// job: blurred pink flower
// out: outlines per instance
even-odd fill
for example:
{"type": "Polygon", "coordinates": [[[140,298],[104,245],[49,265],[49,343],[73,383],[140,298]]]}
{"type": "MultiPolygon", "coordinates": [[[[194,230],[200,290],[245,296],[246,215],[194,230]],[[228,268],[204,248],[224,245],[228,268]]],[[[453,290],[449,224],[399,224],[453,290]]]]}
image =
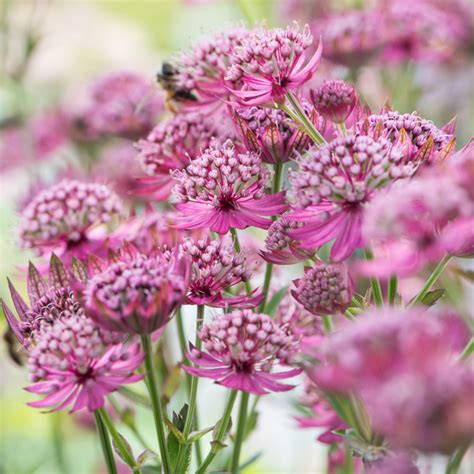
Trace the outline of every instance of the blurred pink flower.
{"type": "Polygon", "coordinates": [[[319,88],[310,90],[311,101],[318,112],[326,119],[336,123],[344,123],[352,112],[358,100],[357,95],[353,87],[341,80],[324,81],[319,88]]]}

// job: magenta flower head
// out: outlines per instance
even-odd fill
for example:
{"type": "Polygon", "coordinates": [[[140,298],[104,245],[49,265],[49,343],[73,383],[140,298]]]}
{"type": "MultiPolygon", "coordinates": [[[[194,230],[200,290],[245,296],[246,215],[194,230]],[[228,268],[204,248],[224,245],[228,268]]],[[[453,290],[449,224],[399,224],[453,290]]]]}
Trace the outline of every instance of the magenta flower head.
{"type": "Polygon", "coordinates": [[[311,89],[310,92],[311,101],[318,112],[326,119],[336,123],[344,123],[352,112],[357,102],[357,96],[354,88],[343,81],[339,80],[323,81],[322,86],[317,89],[311,89]]]}
{"type": "Polygon", "coordinates": [[[342,261],[349,257],[356,248],[363,246],[361,227],[364,208],[378,188],[385,186],[396,179],[409,177],[417,170],[417,163],[406,161],[401,149],[395,147],[385,138],[374,139],[368,136],[350,134],[344,137],[339,137],[317,149],[313,148],[299,161],[299,169],[290,174],[290,181],[296,209],[286,218],[305,223],[303,227],[293,230],[289,235],[302,242],[301,247],[307,249],[315,249],[335,238],[331,251],[331,260],[342,261]]]}
{"type": "Polygon", "coordinates": [[[277,381],[300,374],[301,369],[293,369],[283,372],[272,372],[272,368],[278,364],[289,364],[298,347],[298,340],[268,316],[264,314],[255,313],[250,310],[236,310],[229,313],[216,316],[210,324],[203,327],[198,334],[206,351],[200,351],[191,345],[191,349],[188,355],[189,360],[199,367],[193,367],[183,366],[184,370],[194,376],[212,378],[219,384],[232,389],[259,395],[274,391],[289,391],[294,385],[281,384],[277,381]]]}
{"type": "Polygon", "coordinates": [[[180,247],[180,252],[191,257],[192,262],[191,269],[191,281],[185,303],[189,304],[204,305],[214,307],[225,307],[252,308],[259,304],[263,297],[263,293],[254,294],[256,290],[249,294],[234,296],[226,295],[226,291],[230,288],[241,283],[249,281],[251,273],[243,255],[236,252],[230,242],[226,243],[220,240],[212,240],[207,237],[202,239],[187,239],[180,247]]]}
{"type": "Polygon", "coordinates": [[[51,325],[44,328],[37,336],[36,343],[29,354],[28,364],[32,383],[25,390],[44,396],[41,400],[29,403],[30,406],[38,408],[51,408],[51,411],[56,411],[72,405],[71,412],[86,408],[90,411],[95,411],[104,405],[106,394],[118,390],[121,386],[140,380],[143,376],[134,374],[135,370],[141,365],[143,357],[138,344],[127,346],[120,343],[110,344],[111,335],[98,328],[92,320],[83,315],[76,314],[66,319],[58,319],[51,325]]]}
{"type": "Polygon", "coordinates": [[[307,60],[307,51],[313,44],[313,38],[307,25],[301,32],[297,25],[284,30],[280,28],[268,29],[261,27],[257,28],[248,36],[243,39],[241,46],[237,47],[226,79],[235,82],[239,81],[242,86],[240,90],[231,89],[231,91],[243,105],[249,106],[282,101],[286,93],[299,87],[310,79],[318,67],[322,56],[322,45],[320,41],[316,51],[307,60]]]}
{"type": "MultiPolygon", "coordinates": [[[[257,153],[261,152],[261,157],[264,162],[271,164],[283,163],[289,161],[296,153],[305,151],[309,146],[311,142],[308,136],[303,132],[292,125],[292,121],[282,110],[271,108],[253,106],[251,107],[236,107],[234,115],[237,127],[240,132],[245,145],[248,150],[257,153]]],[[[314,111],[309,113],[313,121],[318,121],[314,111]]]]}
{"type": "Polygon", "coordinates": [[[306,267],[304,277],[293,281],[295,288],[291,292],[292,295],[305,309],[313,314],[321,316],[344,312],[350,304],[353,293],[353,286],[346,268],[343,263],[335,264],[327,264],[322,261],[317,261],[314,267],[306,267]]]}
{"type": "Polygon", "coordinates": [[[78,256],[83,253],[97,242],[97,237],[93,235],[92,230],[102,224],[106,224],[121,211],[121,201],[106,185],[95,183],[87,183],[69,179],[65,179],[60,182],[39,192],[23,210],[19,227],[19,238],[22,248],[31,248],[42,254],[54,250],[62,254],[67,250],[78,256]]]}
{"type": "Polygon", "coordinates": [[[151,82],[132,72],[124,71],[109,74],[99,79],[92,87],[88,108],[75,118],[75,126],[79,134],[92,138],[99,138],[105,136],[118,136],[130,139],[136,139],[145,134],[153,127],[157,115],[163,111],[163,98],[156,93],[151,82]]]}
{"type": "Polygon", "coordinates": [[[145,139],[140,140],[135,144],[139,152],[138,159],[142,170],[147,176],[139,178],[141,189],[140,194],[150,194],[155,201],[162,201],[168,199],[172,188],[175,183],[172,176],[172,172],[183,169],[205,149],[210,146],[216,133],[216,127],[212,126],[200,114],[189,114],[187,115],[178,115],[157,125],[148,135],[145,139]]]}
{"type": "Polygon", "coordinates": [[[256,153],[239,153],[229,139],[222,146],[209,148],[201,155],[190,163],[184,171],[174,174],[178,182],[173,191],[178,202],[175,206],[182,216],[178,218],[177,228],[196,229],[206,228],[223,235],[231,228],[243,229],[252,226],[268,229],[272,221],[267,217],[276,215],[288,209],[283,192],[269,195],[265,193],[271,175],[256,153]]]}
{"type": "Polygon", "coordinates": [[[148,256],[139,253],[132,245],[128,244],[122,249],[120,254],[108,265],[104,265],[103,270],[92,276],[82,291],[83,303],[87,314],[103,327],[113,331],[140,334],[149,334],[162,327],[169,321],[177,307],[183,303],[189,283],[189,264],[184,256],[169,255],[156,252],[148,256]]]}
{"type": "Polygon", "coordinates": [[[289,235],[291,231],[302,227],[304,223],[286,219],[284,214],[281,218],[273,222],[269,228],[265,241],[265,249],[258,252],[265,261],[278,265],[290,265],[311,258],[315,251],[301,249],[299,242],[289,235]]]}

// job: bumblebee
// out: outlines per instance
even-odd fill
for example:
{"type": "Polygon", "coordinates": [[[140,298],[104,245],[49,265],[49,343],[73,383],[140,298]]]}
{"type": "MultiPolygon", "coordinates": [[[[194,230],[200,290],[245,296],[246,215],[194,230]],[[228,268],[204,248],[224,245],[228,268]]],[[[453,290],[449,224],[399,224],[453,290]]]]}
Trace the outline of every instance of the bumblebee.
{"type": "Polygon", "coordinates": [[[177,83],[177,74],[179,73],[178,69],[168,62],[164,62],[161,67],[161,71],[157,73],[156,77],[157,81],[167,94],[166,103],[167,108],[173,112],[177,112],[173,104],[173,103],[187,101],[197,101],[197,97],[188,89],[180,88],[177,83]]]}

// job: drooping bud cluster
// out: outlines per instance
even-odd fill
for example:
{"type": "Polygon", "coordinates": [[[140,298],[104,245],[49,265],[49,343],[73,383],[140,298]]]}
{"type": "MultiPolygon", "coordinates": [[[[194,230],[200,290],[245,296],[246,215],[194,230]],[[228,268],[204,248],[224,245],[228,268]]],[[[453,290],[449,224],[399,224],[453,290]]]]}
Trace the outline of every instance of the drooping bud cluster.
{"type": "Polygon", "coordinates": [[[274,100],[281,100],[288,90],[293,90],[311,78],[318,66],[322,55],[322,45],[320,44],[317,50],[306,64],[306,52],[313,43],[313,38],[307,26],[302,30],[296,26],[285,29],[276,28],[272,29],[258,28],[253,30],[251,34],[243,39],[241,46],[237,47],[226,79],[236,82],[240,81],[245,87],[241,90],[232,90],[239,100],[246,105],[258,105],[274,100]]]}
{"type": "Polygon", "coordinates": [[[158,329],[168,322],[176,308],[183,302],[188,284],[188,269],[183,259],[168,258],[167,255],[159,254],[148,257],[127,246],[128,255],[124,254],[122,258],[106,267],[103,271],[93,276],[88,282],[83,295],[86,312],[99,324],[111,330],[129,333],[149,334],[158,329]]]}
{"type": "Polygon", "coordinates": [[[316,315],[323,316],[345,311],[349,305],[352,297],[352,285],[347,270],[343,264],[326,264],[323,262],[317,262],[313,268],[307,267],[303,277],[294,281],[295,289],[291,292],[294,298],[307,310],[316,315]]]}
{"type": "Polygon", "coordinates": [[[319,113],[326,119],[336,123],[343,123],[352,112],[357,102],[357,96],[354,88],[345,82],[340,80],[332,80],[328,81],[324,81],[320,88],[310,90],[311,101],[319,113]]]}
{"type": "Polygon", "coordinates": [[[113,216],[119,213],[121,209],[121,203],[118,197],[105,185],[93,183],[86,183],[74,180],[66,179],[40,192],[23,211],[19,228],[19,236],[21,245],[25,248],[39,248],[43,246],[53,246],[62,243],[77,243],[86,237],[86,233],[92,226],[109,222],[113,216]]]}
{"type": "Polygon", "coordinates": [[[174,193],[178,201],[177,209],[185,214],[182,219],[186,229],[201,228],[209,228],[213,231],[220,233],[226,233],[230,227],[242,229],[251,225],[262,228],[266,228],[271,224],[271,220],[262,217],[276,214],[283,211],[286,207],[282,193],[270,195],[265,194],[265,189],[269,181],[270,173],[255,153],[238,153],[232,142],[228,140],[222,146],[209,148],[197,158],[191,162],[183,172],[176,173],[177,184],[174,189],[174,193]]]}
{"type": "Polygon", "coordinates": [[[261,294],[257,295],[258,301],[250,295],[245,295],[233,297],[224,297],[225,290],[240,283],[248,281],[251,275],[243,255],[236,253],[231,243],[225,243],[220,240],[212,240],[208,237],[200,240],[187,239],[180,247],[180,252],[191,257],[192,262],[191,281],[187,297],[187,303],[202,304],[217,307],[225,307],[229,306],[240,307],[254,307],[261,299],[261,294]]]}
{"type": "Polygon", "coordinates": [[[72,404],[72,412],[85,407],[91,412],[103,406],[106,395],[123,385],[137,381],[142,376],[132,375],[143,359],[137,347],[128,348],[120,344],[110,345],[110,335],[106,335],[92,320],[82,315],[77,314],[65,319],[58,320],[53,324],[45,327],[38,335],[35,346],[31,350],[28,363],[31,381],[35,383],[26,388],[30,392],[45,395],[42,400],[29,403],[30,406],[41,408],[48,407],[56,411],[72,404]]]}
{"type": "Polygon", "coordinates": [[[264,394],[268,391],[285,391],[294,387],[290,385],[277,384],[276,380],[298,374],[300,370],[292,370],[284,374],[280,373],[272,374],[271,369],[279,363],[286,364],[290,363],[294,354],[298,347],[298,341],[296,337],[290,334],[267,315],[255,313],[250,310],[236,310],[230,313],[216,316],[212,322],[201,329],[199,335],[206,353],[200,351],[192,347],[188,355],[190,360],[202,368],[183,367],[185,370],[193,375],[207,377],[215,379],[217,383],[234,389],[256,394],[264,394]]]}

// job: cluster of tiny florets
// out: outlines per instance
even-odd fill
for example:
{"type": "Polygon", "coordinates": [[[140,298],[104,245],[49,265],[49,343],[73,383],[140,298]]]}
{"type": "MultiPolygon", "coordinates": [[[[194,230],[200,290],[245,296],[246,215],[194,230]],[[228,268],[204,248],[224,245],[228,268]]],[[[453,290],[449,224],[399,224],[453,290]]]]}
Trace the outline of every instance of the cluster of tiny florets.
{"type": "Polygon", "coordinates": [[[354,88],[342,80],[323,81],[322,86],[315,90],[310,91],[312,101],[315,107],[324,117],[337,123],[341,123],[345,121],[354,108],[357,98],[354,88]]]}
{"type": "Polygon", "coordinates": [[[184,171],[175,175],[179,182],[174,188],[175,194],[179,202],[186,202],[194,200],[206,201],[218,208],[232,209],[236,205],[236,200],[250,196],[256,199],[262,198],[270,177],[270,172],[265,168],[257,154],[253,153],[238,153],[231,141],[227,141],[222,147],[210,147],[201,155],[190,163],[184,171]]]}
{"type": "Polygon", "coordinates": [[[303,227],[304,223],[286,219],[284,217],[277,220],[269,227],[265,241],[265,248],[270,251],[285,250],[294,240],[289,234],[292,230],[303,227]]]}
{"type": "Polygon", "coordinates": [[[322,263],[308,270],[301,279],[297,280],[296,284],[296,288],[292,293],[296,300],[307,310],[314,314],[323,315],[331,314],[338,311],[346,309],[351,299],[351,293],[348,284],[348,278],[343,272],[340,265],[324,264],[322,263]]]}
{"type": "Polygon", "coordinates": [[[290,178],[293,188],[293,197],[298,206],[305,207],[318,204],[326,200],[337,203],[359,203],[367,200],[373,190],[384,185],[390,180],[412,176],[416,169],[413,163],[403,163],[403,153],[384,138],[375,139],[364,135],[349,135],[337,138],[330,143],[319,148],[310,149],[306,155],[301,159],[299,169],[291,174],[290,178]]]}
{"type": "Polygon", "coordinates": [[[289,123],[288,117],[282,110],[268,107],[263,107],[254,106],[250,107],[237,107],[236,111],[241,119],[245,121],[248,126],[255,134],[260,139],[271,126],[275,126],[281,134],[281,138],[283,142],[289,138],[292,135],[293,131],[289,123]]]}
{"type": "Polygon", "coordinates": [[[279,325],[267,315],[253,312],[249,310],[238,310],[227,314],[217,316],[209,325],[205,325],[199,332],[199,336],[206,350],[212,355],[218,356],[224,363],[230,365],[238,372],[251,373],[256,365],[262,371],[270,371],[275,360],[285,363],[290,362],[298,346],[298,340],[279,325]]]}
{"type": "Polygon", "coordinates": [[[30,248],[36,245],[47,244],[53,241],[63,240],[69,242],[76,242],[82,239],[86,231],[93,225],[109,222],[113,216],[121,211],[121,203],[119,199],[105,184],[89,183],[66,179],[40,192],[23,211],[19,229],[20,241],[23,247],[30,248]]]}

